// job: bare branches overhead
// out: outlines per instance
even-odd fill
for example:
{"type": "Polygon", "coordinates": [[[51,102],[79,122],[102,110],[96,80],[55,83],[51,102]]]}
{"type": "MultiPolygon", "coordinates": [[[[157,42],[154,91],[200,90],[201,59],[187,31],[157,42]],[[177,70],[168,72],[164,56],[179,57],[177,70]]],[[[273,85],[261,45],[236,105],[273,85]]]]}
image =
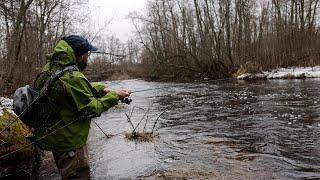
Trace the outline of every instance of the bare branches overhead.
{"type": "Polygon", "coordinates": [[[76,23],[76,18],[73,16],[77,16],[76,12],[81,8],[85,8],[87,0],[53,0],[49,1],[45,0],[2,0],[0,3],[0,36],[2,43],[0,44],[1,48],[0,56],[0,78],[4,79],[7,86],[12,86],[11,83],[21,83],[21,84],[29,82],[40,69],[39,69],[46,61],[45,56],[52,47],[61,36],[70,32],[73,28],[72,24],[76,23]],[[29,73],[21,73],[21,71],[25,71],[29,73]]]}

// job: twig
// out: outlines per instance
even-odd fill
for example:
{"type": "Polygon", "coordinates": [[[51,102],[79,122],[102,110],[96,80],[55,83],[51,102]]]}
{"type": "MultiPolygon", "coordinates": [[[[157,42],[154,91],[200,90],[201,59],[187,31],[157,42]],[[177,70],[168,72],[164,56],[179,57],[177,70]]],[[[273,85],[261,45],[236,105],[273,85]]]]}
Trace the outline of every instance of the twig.
{"type": "Polygon", "coordinates": [[[135,131],[135,128],[131,120],[132,115],[135,108],[137,108],[143,110],[145,110],[143,108],[136,106],[134,106],[131,111],[129,116],[126,112],[125,114],[129,123],[130,123],[134,131],[133,132],[135,131]]]}
{"type": "Polygon", "coordinates": [[[134,109],[137,108],[141,110],[145,110],[145,109],[138,106],[134,106],[132,109],[131,113],[130,114],[130,119],[131,119],[134,109]]]}
{"type": "MultiPolygon", "coordinates": [[[[148,114],[144,125],[143,132],[146,132],[146,128],[148,121],[150,118],[150,117],[148,114]]],[[[150,102],[149,104],[148,108],[148,112],[151,106],[150,102]]]]}
{"type": "Polygon", "coordinates": [[[136,133],[135,132],[137,128],[143,120],[145,116],[145,114],[142,118],[133,130],[132,133],[136,133]]]}
{"type": "Polygon", "coordinates": [[[135,131],[138,127],[140,124],[144,119],[149,112],[150,111],[150,107],[149,106],[147,111],[142,118],[135,128],[134,128],[132,133],[135,133],[135,131]]]}
{"type": "Polygon", "coordinates": [[[148,114],[144,125],[143,132],[146,132],[146,126],[150,118],[148,114]]]}
{"type": "Polygon", "coordinates": [[[106,134],[100,126],[94,121],[95,124],[107,138],[110,138],[110,136],[106,134]]]}
{"type": "Polygon", "coordinates": [[[154,125],[152,129],[151,134],[153,134],[154,129],[157,123],[157,122],[161,116],[162,115],[167,111],[173,107],[175,106],[173,105],[171,106],[164,111],[159,115],[155,121],[154,125]]]}
{"type": "Polygon", "coordinates": [[[126,112],[125,114],[127,118],[127,120],[131,125],[134,130],[134,125],[132,123],[128,114],[126,112]]]}

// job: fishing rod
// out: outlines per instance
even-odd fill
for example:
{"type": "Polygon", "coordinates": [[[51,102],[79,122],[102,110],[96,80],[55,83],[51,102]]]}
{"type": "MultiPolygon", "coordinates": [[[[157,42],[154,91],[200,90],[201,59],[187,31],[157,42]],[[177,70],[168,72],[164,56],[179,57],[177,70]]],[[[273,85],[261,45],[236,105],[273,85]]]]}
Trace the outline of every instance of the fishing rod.
{"type": "Polygon", "coordinates": [[[133,91],[131,91],[131,94],[134,93],[142,92],[155,90],[158,89],[163,89],[168,87],[159,87],[157,88],[152,88],[139,90],[133,91]]]}
{"type": "MultiPolygon", "coordinates": [[[[138,90],[134,91],[130,91],[129,94],[141,92],[150,91],[158,89],[168,88],[166,87],[159,87],[157,88],[153,88],[138,90]]],[[[127,97],[128,98],[124,98],[122,101],[121,99],[121,102],[129,105],[132,101],[132,99],[127,97]]]]}
{"type": "MultiPolygon", "coordinates": [[[[129,94],[141,92],[150,91],[158,89],[168,88],[166,87],[159,87],[157,88],[143,89],[141,90],[131,91],[129,94]]],[[[122,100],[121,101],[121,102],[129,105],[132,101],[132,99],[130,98],[126,98],[122,100]]]]}
{"type": "Polygon", "coordinates": [[[93,51],[89,53],[94,54],[103,54],[117,57],[122,58],[124,58],[128,55],[122,55],[111,53],[106,52],[102,51],[93,51]]]}

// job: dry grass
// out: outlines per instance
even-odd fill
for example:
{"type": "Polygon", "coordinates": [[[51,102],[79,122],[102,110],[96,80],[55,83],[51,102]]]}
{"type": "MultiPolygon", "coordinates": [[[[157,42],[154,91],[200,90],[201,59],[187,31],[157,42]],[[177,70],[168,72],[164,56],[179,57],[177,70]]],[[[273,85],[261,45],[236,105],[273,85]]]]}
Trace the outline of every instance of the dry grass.
{"type": "Polygon", "coordinates": [[[294,75],[290,73],[288,74],[281,79],[285,79],[290,80],[295,79],[294,75]]]}
{"type": "Polygon", "coordinates": [[[129,140],[144,142],[154,142],[155,137],[154,132],[154,130],[158,121],[163,114],[169,110],[172,109],[173,105],[172,105],[158,115],[159,116],[155,119],[151,132],[147,132],[146,127],[147,127],[147,123],[150,122],[149,119],[150,116],[148,115],[150,111],[150,105],[149,107],[145,114],[143,116],[139,123],[135,126],[133,124],[131,120],[132,114],[134,112],[135,108],[142,110],[144,110],[144,109],[140,107],[134,106],[129,114],[125,113],[127,120],[130,124],[133,130],[129,133],[125,133],[125,138],[129,140]],[[136,132],[137,129],[143,120],[145,121],[145,123],[142,132],[136,132]]]}
{"type": "Polygon", "coordinates": [[[107,80],[124,80],[132,78],[127,74],[124,72],[116,72],[107,78],[109,79],[107,80]]]}
{"type": "Polygon", "coordinates": [[[255,62],[252,62],[250,61],[246,63],[240,66],[240,67],[237,71],[237,72],[233,74],[233,77],[236,77],[246,73],[257,73],[262,72],[262,65],[255,62]]]}
{"type": "Polygon", "coordinates": [[[154,142],[154,135],[153,133],[143,132],[144,133],[136,132],[131,133],[133,132],[129,133],[125,133],[125,137],[129,140],[133,141],[146,142],[154,142]]]}

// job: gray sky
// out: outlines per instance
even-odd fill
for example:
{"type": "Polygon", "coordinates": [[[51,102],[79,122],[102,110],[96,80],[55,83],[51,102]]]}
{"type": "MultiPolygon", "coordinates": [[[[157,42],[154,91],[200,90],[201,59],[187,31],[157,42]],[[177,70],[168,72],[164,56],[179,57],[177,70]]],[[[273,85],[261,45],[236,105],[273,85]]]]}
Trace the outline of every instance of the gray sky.
{"type": "MultiPolygon", "coordinates": [[[[94,24],[95,28],[101,28],[105,27],[113,33],[124,42],[131,36],[134,29],[133,25],[130,21],[125,18],[129,13],[133,11],[142,12],[145,7],[147,0],[90,0],[89,3],[91,14],[94,24]],[[108,23],[108,25],[105,24],[108,23]]],[[[109,33],[108,31],[104,33],[109,33]]]]}

